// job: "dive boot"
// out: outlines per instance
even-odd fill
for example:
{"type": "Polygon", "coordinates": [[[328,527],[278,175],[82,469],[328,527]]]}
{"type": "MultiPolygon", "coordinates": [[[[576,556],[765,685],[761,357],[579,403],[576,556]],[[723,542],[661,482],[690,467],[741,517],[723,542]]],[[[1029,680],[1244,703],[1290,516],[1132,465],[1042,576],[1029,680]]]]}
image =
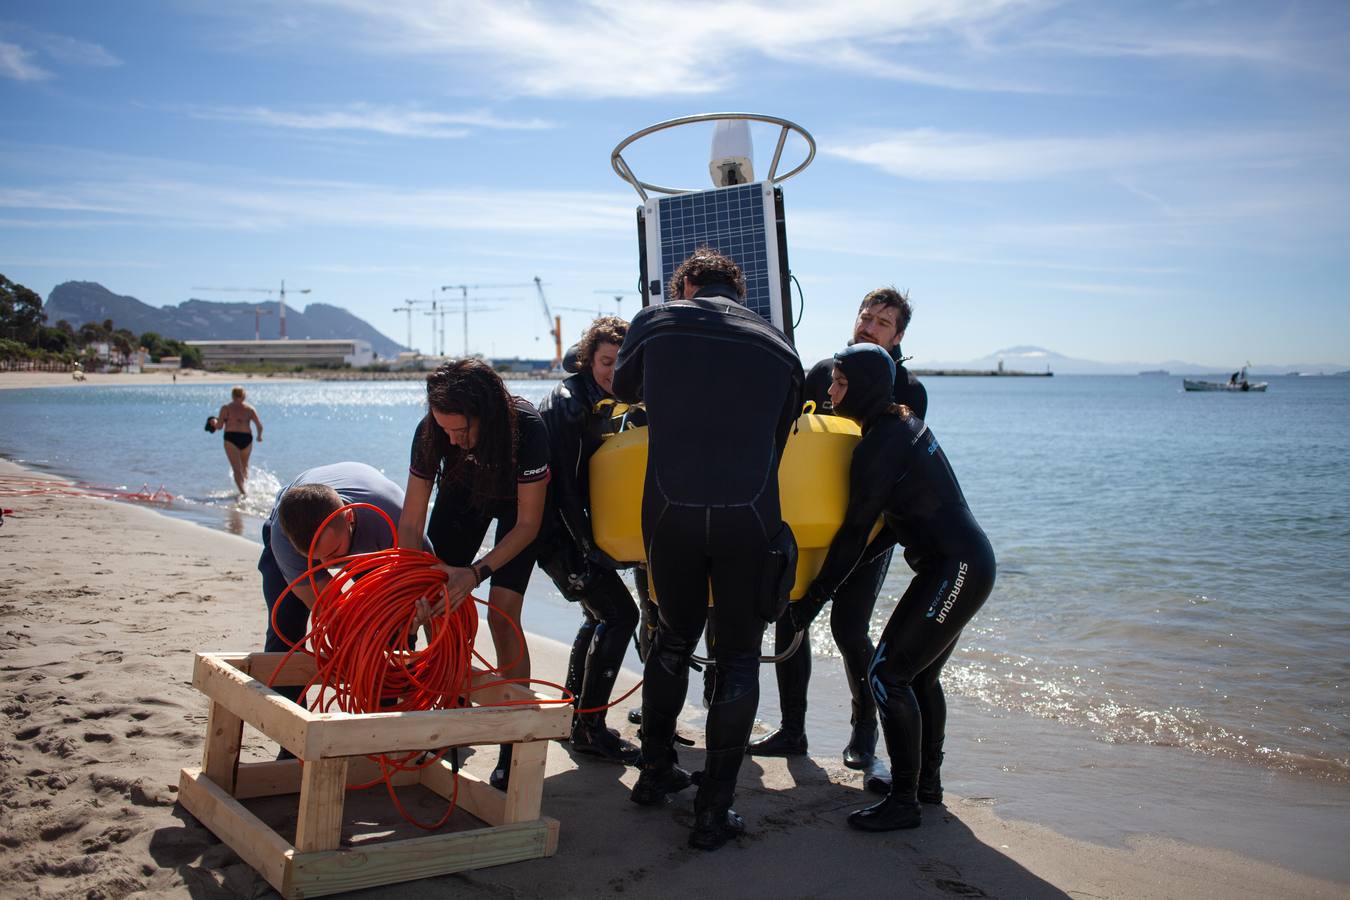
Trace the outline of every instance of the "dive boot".
{"type": "Polygon", "coordinates": [[[921,808],[916,799],[901,799],[893,792],[880,802],[849,814],[847,821],[850,826],[859,830],[877,832],[914,828],[921,824],[921,808]]]}
{"type": "Polygon", "coordinates": [[[850,740],[843,752],[843,761],[846,767],[857,770],[867,769],[874,761],[878,737],[878,728],[875,716],[860,722],[855,719],[850,740]]]}
{"type": "Polygon", "coordinates": [[[636,765],[641,755],[639,748],[621,737],[618,732],[607,727],[603,719],[597,719],[590,716],[580,716],[574,721],[570,738],[571,747],[577,753],[593,756],[624,765],[636,765]]]}
{"type": "Polygon", "coordinates": [[[747,754],[757,756],[794,757],[807,755],[808,743],[804,730],[792,729],[785,726],[763,737],[750,741],[747,746],[747,754]]]}
{"type": "Polygon", "coordinates": [[[672,764],[665,768],[644,768],[630,793],[630,801],[645,806],[657,806],[666,803],[669,795],[678,792],[690,786],[692,782],[689,772],[676,765],[672,764]]]}
{"type": "Polygon", "coordinates": [[[498,763],[489,776],[489,784],[494,788],[504,791],[508,789],[513,745],[509,744],[500,745],[498,763]]]}
{"type": "Polygon", "coordinates": [[[710,772],[727,768],[725,762],[710,758],[699,782],[699,788],[695,801],[695,823],[688,840],[689,846],[709,852],[718,849],[729,840],[746,832],[744,820],[731,807],[735,794],[735,775],[729,779],[711,777],[710,772]]]}
{"type": "Polygon", "coordinates": [[[689,845],[694,848],[709,851],[718,849],[732,838],[742,835],[745,831],[744,819],[732,809],[728,808],[724,810],[711,809],[696,813],[695,823],[688,840],[689,845]]]}
{"type": "Polygon", "coordinates": [[[942,804],[943,792],[940,777],[940,771],[944,756],[942,748],[943,743],[940,739],[935,745],[925,748],[922,759],[917,788],[917,798],[921,803],[934,804],[942,804]]]}
{"type": "Polygon", "coordinates": [[[892,783],[890,772],[887,766],[879,761],[875,761],[868,769],[864,783],[868,792],[884,796],[890,793],[892,783]]]}

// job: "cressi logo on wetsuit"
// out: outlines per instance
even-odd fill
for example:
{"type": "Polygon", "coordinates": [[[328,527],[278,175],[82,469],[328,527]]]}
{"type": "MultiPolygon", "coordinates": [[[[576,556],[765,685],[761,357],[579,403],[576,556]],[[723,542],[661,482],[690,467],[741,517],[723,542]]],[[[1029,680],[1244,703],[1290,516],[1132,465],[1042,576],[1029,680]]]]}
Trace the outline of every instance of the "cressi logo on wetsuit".
{"type": "Polygon", "coordinates": [[[927,451],[930,456],[934,454],[937,450],[939,446],[937,440],[930,435],[930,443],[928,444],[927,451]]]}
{"type": "Polygon", "coordinates": [[[937,623],[943,623],[958,599],[965,582],[968,566],[967,562],[960,562],[955,580],[949,592],[947,591],[948,583],[945,579],[937,590],[937,595],[926,614],[926,618],[936,618],[937,623]],[[943,598],[944,592],[946,595],[945,602],[943,598]]]}

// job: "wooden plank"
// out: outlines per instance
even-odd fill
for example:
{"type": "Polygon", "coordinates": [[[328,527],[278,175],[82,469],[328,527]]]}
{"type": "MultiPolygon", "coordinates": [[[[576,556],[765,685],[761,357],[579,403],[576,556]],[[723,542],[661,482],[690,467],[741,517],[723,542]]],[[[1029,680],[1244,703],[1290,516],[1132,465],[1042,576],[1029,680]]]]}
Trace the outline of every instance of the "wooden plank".
{"type": "Polygon", "coordinates": [[[211,701],[209,711],[201,767],[206,776],[228,793],[233,794],[236,788],[237,774],[242,736],[243,720],[225,707],[218,701],[211,701]]]}
{"type": "Polygon", "coordinates": [[[571,706],[560,705],[549,707],[475,707],[463,709],[353,715],[331,713],[316,718],[309,728],[307,752],[299,755],[307,759],[373,754],[395,749],[438,748],[443,746],[537,741],[569,736],[572,716],[571,706]]]}
{"type": "Polygon", "coordinates": [[[256,652],[248,655],[249,671],[256,680],[268,685],[279,666],[281,670],[277,675],[274,684],[281,686],[307,685],[317,672],[314,658],[307,653],[298,652],[290,655],[280,652],[256,652]]]}
{"type": "Polygon", "coordinates": [[[513,748],[508,786],[506,793],[504,816],[505,824],[539,819],[547,753],[550,741],[538,742],[516,744],[513,748]]]}
{"type": "Polygon", "coordinates": [[[304,764],[300,792],[299,815],[296,830],[295,846],[298,853],[337,849],[341,839],[348,759],[309,760],[304,764]]]}
{"type": "Polygon", "coordinates": [[[282,697],[249,675],[211,655],[198,653],[194,668],[193,685],[203,693],[299,757],[306,758],[305,736],[311,723],[319,721],[324,717],[312,713],[282,697]]]}
{"type": "MultiPolygon", "coordinates": [[[[239,764],[234,795],[238,800],[300,793],[302,781],[302,767],[299,760],[277,760],[271,761],[239,764]]],[[[378,764],[365,757],[354,757],[349,759],[347,778],[348,787],[369,782],[380,775],[378,764]]],[[[392,779],[395,786],[400,786],[419,783],[419,772],[396,772],[392,779]]]]}
{"type": "MultiPolygon", "coordinates": [[[[507,824],[505,818],[506,794],[468,772],[461,771],[458,784],[457,807],[491,826],[507,824]]],[[[455,794],[455,776],[449,764],[443,760],[421,772],[421,784],[449,801],[455,794]]]]}
{"type": "Polygon", "coordinates": [[[555,691],[535,691],[524,684],[514,683],[502,683],[503,676],[495,672],[489,672],[474,668],[471,680],[472,692],[470,698],[475,705],[497,704],[506,701],[527,701],[542,700],[557,701],[560,695],[555,691]]]}
{"type": "Polygon", "coordinates": [[[283,891],[293,847],[212,781],[198,769],[183,769],[180,775],[179,800],[186,809],[253,868],[270,884],[279,891],[283,891]]]}
{"type": "Polygon", "coordinates": [[[550,855],[550,828],[556,848],[556,820],[546,820],[417,838],[332,852],[298,854],[293,858],[286,892],[288,896],[313,897],[498,865],[550,855]]]}

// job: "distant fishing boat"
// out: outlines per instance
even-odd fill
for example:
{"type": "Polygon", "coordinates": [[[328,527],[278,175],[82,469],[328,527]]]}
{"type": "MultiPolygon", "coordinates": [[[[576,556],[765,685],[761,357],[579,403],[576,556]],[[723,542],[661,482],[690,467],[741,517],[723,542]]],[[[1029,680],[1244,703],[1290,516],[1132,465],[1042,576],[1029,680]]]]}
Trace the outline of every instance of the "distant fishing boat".
{"type": "Polygon", "coordinates": [[[1187,379],[1183,379],[1184,391],[1205,392],[1223,391],[1232,392],[1264,392],[1268,386],[1268,382],[1248,382],[1247,373],[1249,362],[1238,371],[1233,373],[1227,382],[1212,382],[1187,379]]]}
{"type": "Polygon", "coordinates": [[[1250,382],[1244,381],[1237,383],[1214,382],[1183,379],[1184,389],[1188,391],[1205,392],[1217,391],[1226,392],[1265,392],[1268,386],[1268,382],[1250,382]]]}

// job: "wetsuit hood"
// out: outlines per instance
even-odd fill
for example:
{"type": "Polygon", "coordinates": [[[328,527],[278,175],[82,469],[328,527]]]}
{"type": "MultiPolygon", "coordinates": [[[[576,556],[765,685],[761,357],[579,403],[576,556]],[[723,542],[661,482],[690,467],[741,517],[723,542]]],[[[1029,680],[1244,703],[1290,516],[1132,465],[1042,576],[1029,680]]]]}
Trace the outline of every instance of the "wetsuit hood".
{"type": "Polygon", "coordinates": [[[859,342],[835,354],[834,360],[849,383],[843,400],[833,408],[835,413],[865,424],[883,412],[891,402],[897,366],[890,356],[880,345],[859,342]]]}

